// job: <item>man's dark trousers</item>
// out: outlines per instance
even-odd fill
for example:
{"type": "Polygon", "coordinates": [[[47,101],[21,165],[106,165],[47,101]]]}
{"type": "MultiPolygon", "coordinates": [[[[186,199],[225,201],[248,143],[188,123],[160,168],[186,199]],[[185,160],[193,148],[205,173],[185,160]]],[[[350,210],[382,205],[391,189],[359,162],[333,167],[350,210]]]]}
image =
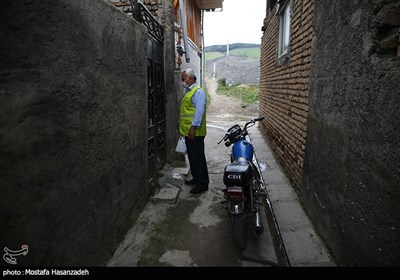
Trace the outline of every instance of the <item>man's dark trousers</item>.
{"type": "Polygon", "coordinates": [[[196,183],[196,185],[202,189],[208,189],[209,181],[209,177],[205,154],[204,144],[205,136],[196,136],[194,140],[191,140],[187,137],[185,137],[185,141],[187,148],[187,152],[191,171],[193,178],[196,183]]]}

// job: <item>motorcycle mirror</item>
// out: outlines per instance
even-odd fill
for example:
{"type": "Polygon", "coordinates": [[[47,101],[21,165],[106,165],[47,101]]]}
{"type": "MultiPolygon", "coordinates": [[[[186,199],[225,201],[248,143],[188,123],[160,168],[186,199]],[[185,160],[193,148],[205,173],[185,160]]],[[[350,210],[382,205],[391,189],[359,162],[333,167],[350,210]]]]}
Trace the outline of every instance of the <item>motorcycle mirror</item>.
{"type": "Polygon", "coordinates": [[[218,146],[222,141],[226,141],[228,139],[228,135],[227,134],[218,142],[218,146]]]}

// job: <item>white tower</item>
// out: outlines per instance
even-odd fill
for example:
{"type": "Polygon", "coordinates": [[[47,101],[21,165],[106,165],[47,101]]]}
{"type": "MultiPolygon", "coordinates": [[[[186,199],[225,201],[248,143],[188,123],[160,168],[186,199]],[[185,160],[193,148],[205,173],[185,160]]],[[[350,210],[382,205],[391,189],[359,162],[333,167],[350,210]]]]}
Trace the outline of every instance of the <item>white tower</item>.
{"type": "Polygon", "coordinates": [[[216,64],[214,61],[213,68],[213,70],[212,77],[214,81],[216,77],[216,64]]]}

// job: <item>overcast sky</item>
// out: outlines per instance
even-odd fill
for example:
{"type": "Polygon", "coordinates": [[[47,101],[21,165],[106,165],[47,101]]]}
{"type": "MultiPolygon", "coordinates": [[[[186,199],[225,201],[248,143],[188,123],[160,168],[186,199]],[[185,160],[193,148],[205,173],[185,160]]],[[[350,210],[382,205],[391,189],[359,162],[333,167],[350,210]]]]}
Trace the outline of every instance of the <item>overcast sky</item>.
{"type": "Polygon", "coordinates": [[[204,42],[205,46],[222,45],[229,43],[250,43],[261,44],[262,31],[261,30],[266,13],[266,0],[223,0],[223,12],[204,12],[204,42]]]}

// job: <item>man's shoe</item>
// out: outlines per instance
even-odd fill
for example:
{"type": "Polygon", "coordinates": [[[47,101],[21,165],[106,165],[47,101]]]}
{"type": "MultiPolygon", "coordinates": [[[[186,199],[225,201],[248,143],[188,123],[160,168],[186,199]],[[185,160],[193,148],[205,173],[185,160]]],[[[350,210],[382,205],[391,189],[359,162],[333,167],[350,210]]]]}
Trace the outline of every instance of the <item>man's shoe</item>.
{"type": "Polygon", "coordinates": [[[190,179],[192,180],[185,180],[185,184],[188,185],[196,185],[196,181],[195,183],[194,179],[190,179]]]}
{"type": "Polygon", "coordinates": [[[201,193],[207,191],[208,191],[208,186],[205,187],[197,186],[196,187],[190,190],[191,195],[192,194],[196,194],[201,193]]]}

